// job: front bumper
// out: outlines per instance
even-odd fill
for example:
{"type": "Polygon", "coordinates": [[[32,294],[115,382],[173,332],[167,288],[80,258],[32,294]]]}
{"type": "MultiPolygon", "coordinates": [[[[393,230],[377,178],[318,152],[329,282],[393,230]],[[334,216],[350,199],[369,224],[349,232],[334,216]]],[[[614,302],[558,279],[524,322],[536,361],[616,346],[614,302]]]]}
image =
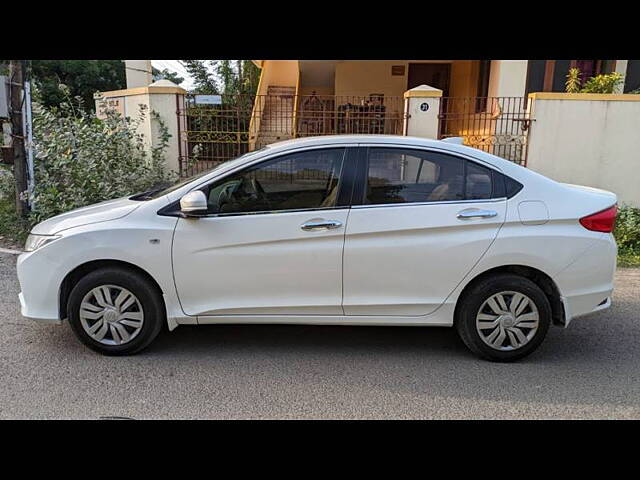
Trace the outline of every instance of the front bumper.
{"type": "Polygon", "coordinates": [[[42,250],[22,253],[17,260],[17,274],[21,289],[19,296],[22,316],[36,321],[57,324],[61,323],[58,304],[59,296],[59,290],[64,274],[61,270],[60,266],[53,256],[47,252],[48,246],[44,246],[42,250]]]}
{"type": "Polygon", "coordinates": [[[63,322],[57,317],[52,318],[48,317],[37,317],[32,314],[27,307],[26,302],[25,304],[24,296],[22,292],[18,294],[21,308],[21,315],[25,318],[43,323],[54,324],[59,325],[63,322]]]}

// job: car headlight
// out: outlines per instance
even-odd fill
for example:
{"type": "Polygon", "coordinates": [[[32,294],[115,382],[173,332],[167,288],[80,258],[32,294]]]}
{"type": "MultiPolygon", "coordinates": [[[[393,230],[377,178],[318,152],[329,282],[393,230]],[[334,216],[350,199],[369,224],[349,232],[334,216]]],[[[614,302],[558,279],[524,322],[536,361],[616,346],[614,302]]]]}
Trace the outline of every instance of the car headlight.
{"type": "Polygon", "coordinates": [[[25,252],[31,252],[61,237],[60,235],[45,235],[29,234],[25,243],[25,247],[24,248],[25,252]]]}

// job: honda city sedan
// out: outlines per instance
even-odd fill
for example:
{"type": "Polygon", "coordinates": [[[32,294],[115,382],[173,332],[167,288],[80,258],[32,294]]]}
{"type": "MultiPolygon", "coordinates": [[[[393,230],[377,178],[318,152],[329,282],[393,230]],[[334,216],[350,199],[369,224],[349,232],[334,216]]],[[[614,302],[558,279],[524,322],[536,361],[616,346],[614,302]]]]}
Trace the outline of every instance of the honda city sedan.
{"type": "Polygon", "coordinates": [[[154,190],[82,208],[48,219],[33,228],[17,264],[22,315],[38,321],[60,323],[66,319],[79,339],[90,348],[107,355],[133,354],[148,346],[165,326],[171,331],[180,325],[231,324],[314,324],[319,325],[454,326],[466,346],[478,356],[495,361],[512,361],[528,355],[540,345],[551,325],[566,327],[576,317],[610,307],[616,261],[616,245],[612,235],[616,214],[616,196],[608,191],[556,182],[508,160],[452,142],[388,135],[308,137],[277,143],[224,163],[204,174],[161,190],[154,190]]]}

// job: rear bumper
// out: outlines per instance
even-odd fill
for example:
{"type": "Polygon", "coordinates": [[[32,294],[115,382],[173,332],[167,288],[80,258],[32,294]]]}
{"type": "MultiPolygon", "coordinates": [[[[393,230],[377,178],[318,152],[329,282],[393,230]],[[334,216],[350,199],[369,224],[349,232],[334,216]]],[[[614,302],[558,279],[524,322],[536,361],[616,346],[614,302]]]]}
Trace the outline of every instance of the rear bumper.
{"type": "Polygon", "coordinates": [[[598,292],[600,293],[577,297],[561,297],[565,313],[565,328],[569,324],[572,319],[592,313],[610,308],[612,303],[611,296],[611,292],[598,292]],[[597,301],[598,299],[602,299],[604,296],[604,300],[597,301]]]}
{"type": "Polygon", "coordinates": [[[617,253],[617,247],[611,234],[603,234],[582,255],[553,278],[560,291],[565,313],[565,327],[569,324],[572,319],[577,317],[609,308],[612,302],[612,295],[617,253]]]}

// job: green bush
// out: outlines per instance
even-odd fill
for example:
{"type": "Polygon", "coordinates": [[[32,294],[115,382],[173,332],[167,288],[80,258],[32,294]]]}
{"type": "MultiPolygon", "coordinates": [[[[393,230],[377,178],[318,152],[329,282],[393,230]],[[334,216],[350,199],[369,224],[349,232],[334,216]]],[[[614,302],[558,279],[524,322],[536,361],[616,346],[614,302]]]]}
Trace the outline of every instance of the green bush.
{"type": "Polygon", "coordinates": [[[614,72],[607,74],[600,74],[594,77],[589,78],[582,88],[581,85],[582,72],[577,68],[571,68],[566,76],[565,91],[569,93],[590,93],[609,94],[614,93],[615,89],[623,83],[623,77],[620,73],[614,72]]]}
{"type": "Polygon", "coordinates": [[[609,94],[614,93],[615,89],[623,83],[623,77],[620,73],[614,72],[607,74],[601,74],[591,78],[586,82],[581,92],[584,93],[594,93],[609,94]]]}
{"type": "Polygon", "coordinates": [[[618,264],[621,266],[640,266],[640,208],[636,208],[628,206],[621,206],[618,212],[614,233],[617,243],[619,252],[619,259],[618,264]]]}
{"type": "Polygon", "coordinates": [[[124,119],[114,111],[105,112],[107,117],[100,119],[94,114],[75,107],[70,103],[63,103],[60,109],[48,110],[34,105],[35,188],[33,194],[34,207],[32,214],[34,221],[40,221],[63,212],[102,201],[133,194],[176,179],[176,174],[164,171],[164,155],[170,136],[166,127],[156,114],[155,119],[159,126],[160,144],[149,151],[145,144],[145,137],[137,131],[143,117],[148,114],[141,105],[139,120],[124,119]]]}
{"type": "Polygon", "coordinates": [[[10,166],[0,165],[0,237],[7,238],[15,242],[23,243],[31,226],[31,219],[21,219],[17,216],[15,208],[15,186],[14,177],[10,166]]]}
{"type": "Polygon", "coordinates": [[[576,68],[570,68],[566,77],[565,87],[566,93],[579,93],[581,89],[581,74],[580,69],[576,68]]]}
{"type": "Polygon", "coordinates": [[[13,173],[8,165],[0,165],[0,201],[7,201],[13,200],[14,196],[15,188],[13,173]]]}
{"type": "Polygon", "coordinates": [[[33,209],[27,219],[17,218],[15,207],[15,185],[12,170],[5,166],[0,169],[0,235],[20,242],[24,240],[32,225],[53,216],[73,209],[151,189],[157,186],[174,182],[177,178],[176,172],[166,172],[164,157],[170,136],[166,127],[160,118],[152,111],[159,135],[159,144],[150,150],[146,145],[147,140],[137,129],[148,113],[141,105],[139,120],[124,119],[114,111],[105,112],[105,118],[101,119],[79,107],[80,103],[65,102],[58,108],[46,109],[35,103],[33,107],[35,187],[31,197],[33,209]]]}

